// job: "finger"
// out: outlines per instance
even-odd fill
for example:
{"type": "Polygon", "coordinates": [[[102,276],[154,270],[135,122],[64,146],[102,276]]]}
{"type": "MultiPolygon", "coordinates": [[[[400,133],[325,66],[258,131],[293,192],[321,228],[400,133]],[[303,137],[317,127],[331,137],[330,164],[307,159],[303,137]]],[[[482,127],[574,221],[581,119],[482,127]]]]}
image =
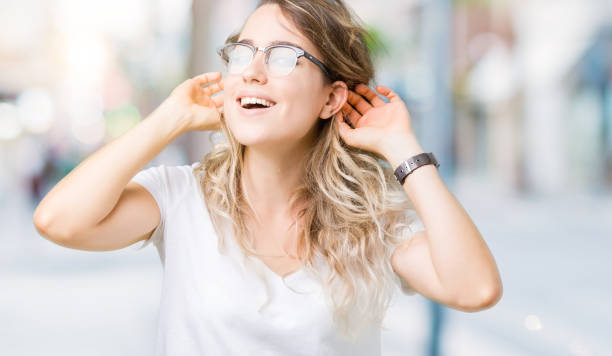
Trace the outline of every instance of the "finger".
{"type": "Polygon", "coordinates": [[[338,131],[339,135],[346,144],[357,147],[357,140],[359,132],[355,129],[350,127],[347,123],[343,115],[340,111],[337,119],[337,123],[338,131]]]}
{"type": "Polygon", "coordinates": [[[355,87],[355,91],[361,95],[367,98],[374,107],[382,106],[382,105],[386,104],[384,100],[383,100],[372,90],[367,86],[363,84],[359,84],[355,87]]]}
{"type": "Polygon", "coordinates": [[[346,116],[341,112],[339,112],[336,119],[337,120],[338,130],[340,134],[346,142],[346,136],[350,135],[351,130],[353,130],[353,129],[348,123],[346,120],[346,116]]]}
{"type": "Polygon", "coordinates": [[[342,108],[343,114],[343,116],[352,127],[356,127],[355,126],[361,117],[361,115],[351,106],[347,103],[345,103],[342,108]]]}
{"type": "Polygon", "coordinates": [[[221,79],[221,72],[207,72],[194,77],[192,79],[199,85],[213,81],[215,81],[221,79]]]}
{"type": "Polygon", "coordinates": [[[202,88],[205,94],[209,96],[210,96],[214,94],[223,90],[221,82],[216,82],[218,83],[214,83],[202,88]]]}
{"type": "Polygon", "coordinates": [[[215,104],[216,107],[218,108],[224,105],[224,96],[222,92],[221,94],[213,96],[211,98],[215,104]]]}
{"type": "Polygon", "coordinates": [[[401,101],[401,98],[393,91],[389,88],[384,86],[377,86],[377,91],[388,98],[391,102],[400,101],[401,101]]]}
{"type": "Polygon", "coordinates": [[[345,116],[349,114],[350,114],[350,112],[354,110],[347,102],[345,102],[342,107],[341,110],[345,116]]]}
{"type": "Polygon", "coordinates": [[[359,113],[363,115],[364,114],[371,109],[372,109],[372,105],[369,103],[360,95],[351,90],[349,90],[348,97],[348,102],[359,111],[359,113]]]}

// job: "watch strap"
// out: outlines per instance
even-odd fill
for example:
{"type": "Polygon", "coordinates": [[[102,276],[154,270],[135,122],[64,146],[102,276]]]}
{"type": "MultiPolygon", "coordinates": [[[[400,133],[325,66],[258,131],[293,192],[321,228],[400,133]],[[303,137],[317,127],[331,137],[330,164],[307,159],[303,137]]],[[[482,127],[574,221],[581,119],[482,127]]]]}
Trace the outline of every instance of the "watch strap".
{"type": "Polygon", "coordinates": [[[432,164],[437,168],[439,165],[433,153],[429,152],[430,153],[421,153],[411,157],[404,161],[395,169],[394,174],[400,185],[403,185],[405,178],[411,173],[415,170],[422,166],[432,164]]]}

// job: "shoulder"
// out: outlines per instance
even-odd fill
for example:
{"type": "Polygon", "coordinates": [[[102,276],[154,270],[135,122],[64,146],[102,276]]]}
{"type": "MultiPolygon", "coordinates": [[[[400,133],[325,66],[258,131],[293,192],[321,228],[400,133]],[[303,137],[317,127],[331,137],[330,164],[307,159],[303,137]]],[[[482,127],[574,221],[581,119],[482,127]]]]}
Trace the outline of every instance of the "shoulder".
{"type": "Polygon", "coordinates": [[[167,167],[168,169],[169,178],[174,181],[181,182],[187,182],[195,180],[194,171],[199,166],[200,162],[195,162],[191,164],[172,166],[167,167]]]}
{"type": "Polygon", "coordinates": [[[199,165],[199,161],[194,163],[182,165],[168,166],[162,166],[162,174],[165,175],[165,182],[168,188],[168,192],[175,195],[188,190],[196,183],[196,179],[194,172],[195,167],[199,165]]]}
{"type": "Polygon", "coordinates": [[[162,164],[149,167],[139,172],[132,180],[143,185],[151,191],[168,197],[168,198],[180,196],[191,189],[196,181],[194,174],[194,168],[198,166],[199,162],[182,165],[166,165],[162,164]]]}

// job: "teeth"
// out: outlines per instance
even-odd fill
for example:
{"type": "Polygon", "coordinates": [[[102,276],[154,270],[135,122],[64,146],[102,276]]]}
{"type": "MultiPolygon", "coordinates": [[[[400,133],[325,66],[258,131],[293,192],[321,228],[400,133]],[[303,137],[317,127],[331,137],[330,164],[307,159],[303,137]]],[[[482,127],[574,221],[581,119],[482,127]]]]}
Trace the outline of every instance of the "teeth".
{"type": "Polygon", "coordinates": [[[241,100],[241,106],[243,106],[243,107],[248,104],[260,104],[269,107],[273,106],[274,104],[264,99],[253,97],[242,97],[241,100]]]}

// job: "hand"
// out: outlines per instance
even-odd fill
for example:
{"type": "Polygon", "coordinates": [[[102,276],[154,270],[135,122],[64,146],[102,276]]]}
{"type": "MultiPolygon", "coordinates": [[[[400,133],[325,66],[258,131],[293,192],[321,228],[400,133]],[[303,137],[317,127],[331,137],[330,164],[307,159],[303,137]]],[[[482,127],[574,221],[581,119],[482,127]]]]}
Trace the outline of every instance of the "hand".
{"type": "Polygon", "coordinates": [[[220,72],[208,72],[186,80],[174,89],[162,105],[168,105],[173,112],[177,113],[180,121],[181,128],[186,131],[193,130],[220,130],[220,125],[221,109],[219,109],[223,104],[223,93],[212,97],[212,95],[223,90],[223,83],[220,72]],[[213,83],[205,87],[200,86],[208,83],[213,83]]]}
{"type": "Polygon", "coordinates": [[[377,86],[377,91],[389,99],[388,104],[365,84],[358,84],[355,88],[356,92],[349,90],[348,99],[338,116],[339,133],[342,139],[349,145],[387,157],[388,153],[408,140],[416,141],[411,125],[410,115],[404,103],[394,91],[384,86],[377,86]]]}

